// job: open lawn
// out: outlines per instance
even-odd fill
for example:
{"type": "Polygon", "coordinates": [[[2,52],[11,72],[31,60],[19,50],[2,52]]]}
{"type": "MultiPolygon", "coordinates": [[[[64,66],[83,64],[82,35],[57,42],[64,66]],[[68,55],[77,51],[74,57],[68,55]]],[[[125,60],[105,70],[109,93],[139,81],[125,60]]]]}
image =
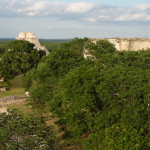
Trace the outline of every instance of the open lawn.
{"type": "MultiPolygon", "coordinates": [[[[10,81],[11,86],[10,90],[9,90],[5,92],[0,92],[0,98],[7,96],[13,96],[24,95],[25,93],[25,91],[23,87],[22,86],[22,76],[18,76],[20,77],[17,77],[14,79],[10,81]]],[[[6,85],[6,83],[0,83],[0,86],[6,85]]]]}
{"type": "Polygon", "coordinates": [[[23,113],[24,114],[29,114],[34,112],[34,110],[29,106],[25,104],[27,103],[23,102],[22,103],[10,104],[6,106],[8,110],[9,109],[12,110],[13,109],[17,109],[23,113]]]}

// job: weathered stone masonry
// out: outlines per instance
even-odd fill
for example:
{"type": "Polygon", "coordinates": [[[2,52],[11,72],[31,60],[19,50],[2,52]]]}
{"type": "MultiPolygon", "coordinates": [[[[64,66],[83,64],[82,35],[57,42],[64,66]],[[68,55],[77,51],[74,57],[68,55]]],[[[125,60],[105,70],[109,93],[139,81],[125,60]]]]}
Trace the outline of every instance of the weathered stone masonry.
{"type": "Polygon", "coordinates": [[[34,44],[35,45],[35,49],[40,50],[44,50],[46,53],[47,54],[50,52],[45,48],[47,47],[41,46],[41,45],[39,41],[36,37],[34,33],[30,32],[21,32],[17,38],[15,39],[20,40],[22,40],[29,41],[29,42],[34,44]]]}
{"type": "Polygon", "coordinates": [[[120,51],[127,50],[125,51],[133,50],[131,51],[136,51],[144,49],[145,50],[150,49],[150,38],[106,38],[102,39],[92,39],[93,42],[95,42],[99,40],[107,40],[115,45],[116,49],[120,51]]]}

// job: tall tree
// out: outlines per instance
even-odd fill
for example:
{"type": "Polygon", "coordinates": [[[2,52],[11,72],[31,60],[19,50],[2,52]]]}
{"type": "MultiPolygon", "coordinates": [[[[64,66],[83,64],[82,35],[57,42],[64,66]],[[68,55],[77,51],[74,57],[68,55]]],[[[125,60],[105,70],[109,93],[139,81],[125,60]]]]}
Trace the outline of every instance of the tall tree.
{"type": "Polygon", "coordinates": [[[6,72],[10,71],[12,75],[11,75],[12,77],[18,74],[24,74],[29,70],[37,66],[37,65],[39,61],[42,56],[35,48],[34,50],[34,44],[27,42],[29,41],[16,40],[11,42],[10,42],[9,46],[5,53],[5,54],[1,59],[0,63],[3,65],[0,69],[0,74],[1,76],[9,79],[9,76],[6,75],[6,72]]]}
{"type": "Polygon", "coordinates": [[[76,67],[80,65],[84,60],[84,58],[78,52],[70,50],[71,49],[61,49],[63,48],[56,50],[51,52],[47,57],[40,62],[37,68],[38,69],[34,69],[27,73],[27,74],[24,79],[24,87],[31,92],[31,101],[29,102],[33,102],[34,105],[38,105],[39,108],[51,100],[57,90],[58,88],[58,84],[59,80],[65,76],[69,70],[71,70],[76,67]]]}

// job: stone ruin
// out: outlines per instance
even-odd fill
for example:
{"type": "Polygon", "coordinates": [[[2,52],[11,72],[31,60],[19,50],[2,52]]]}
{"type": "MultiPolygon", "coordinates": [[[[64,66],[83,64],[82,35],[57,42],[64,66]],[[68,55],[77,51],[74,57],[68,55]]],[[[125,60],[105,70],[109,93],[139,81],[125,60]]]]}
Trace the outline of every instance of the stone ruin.
{"type": "Polygon", "coordinates": [[[36,46],[34,48],[38,50],[42,50],[46,52],[46,55],[50,52],[47,50],[45,46],[41,46],[40,42],[39,42],[38,38],[36,38],[35,34],[31,32],[21,32],[17,38],[15,39],[18,40],[22,40],[29,41],[29,42],[34,44],[36,46]]]}
{"type": "MultiPolygon", "coordinates": [[[[101,39],[91,39],[94,43],[98,41],[99,40],[107,40],[115,45],[116,49],[120,51],[124,51],[125,50],[129,51],[129,50],[133,51],[144,50],[150,49],[150,38],[103,38],[101,39]]],[[[20,36],[15,39],[20,40],[24,40],[29,41],[29,42],[34,44],[35,45],[35,49],[40,50],[44,50],[46,52],[46,56],[49,52],[46,48],[47,47],[41,46],[41,45],[39,41],[36,37],[34,33],[30,32],[22,32],[18,35],[20,36]]]]}
{"type": "Polygon", "coordinates": [[[102,39],[91,39],[94,43],[99,40],[107,40],[111,43],[115,45],[116,49],[120,51],[132,51],[145,50],[150,49],[150,38],[104,38],[102,39]]]}
{"type": "MultiPolygon", "coordinates": [[[[150,50],[150,38],[104,38],[94,39],[96,38],[92,39],[93,38],[89,39],[94,43],[95,43],[100,40],[106,40],[113,44],[114,44],[114,45],[118,51],[133,51],[146,50],[150,50]]],[[[89,53],[87,49],[84,49],[83,56],[84,54],[84,58],[89,58],[93,59],[93,56],[89,53]]]]}
{"type": "Polygon", "coordinates": [[[0,87],[0,92],[6,92],[7,91],[5,87],[1,88],[0,87]]]}
{"type": "Polygon", "coordinates": [[[4,78],[0,78],[0,82],[3,82],[4,80],[4,78]]]}

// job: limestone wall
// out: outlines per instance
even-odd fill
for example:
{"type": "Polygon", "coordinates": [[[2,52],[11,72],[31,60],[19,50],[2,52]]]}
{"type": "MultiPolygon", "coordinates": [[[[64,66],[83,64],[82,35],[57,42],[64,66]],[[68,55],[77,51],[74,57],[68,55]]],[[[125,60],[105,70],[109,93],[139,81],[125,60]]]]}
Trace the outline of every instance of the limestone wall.
{"type": "Polygon", "coordinates": [[[17,38],[15,39],[20,40],[24,40],[29,41],[29,42],[34,44],[35,45],[35,49],[40,50],[44,50],[46,53],[47,55],[49,53],[47,49],[45,48],[47,47],[41,46],[41,45],[38,39],[39,38],[36,38],[35,34],[31,32],[21,32],[17,38]]]}
{"type": "Polygon", "coordinates": [[[5,96],[7,97],[0,98],[0,107],[4,105],[12,104],[16,103],[20,101],[20,102],[26,100],[27,98],[27,96],[5,96]]]}
{"type": "Polygon", "coordinates": [[[121,51],[125,50],[129,51],[130,50],[136,51],[144,49],[144,50],[148,50],[146,49],[150,48],[150,38],[130,38],[132,39],[124,38],[106,38],[102,39],[92,39],[94,43],[95,42],[98,40],[107,40],[112,43],[114,44],[117,49],[117,50],[121,51]]]}

